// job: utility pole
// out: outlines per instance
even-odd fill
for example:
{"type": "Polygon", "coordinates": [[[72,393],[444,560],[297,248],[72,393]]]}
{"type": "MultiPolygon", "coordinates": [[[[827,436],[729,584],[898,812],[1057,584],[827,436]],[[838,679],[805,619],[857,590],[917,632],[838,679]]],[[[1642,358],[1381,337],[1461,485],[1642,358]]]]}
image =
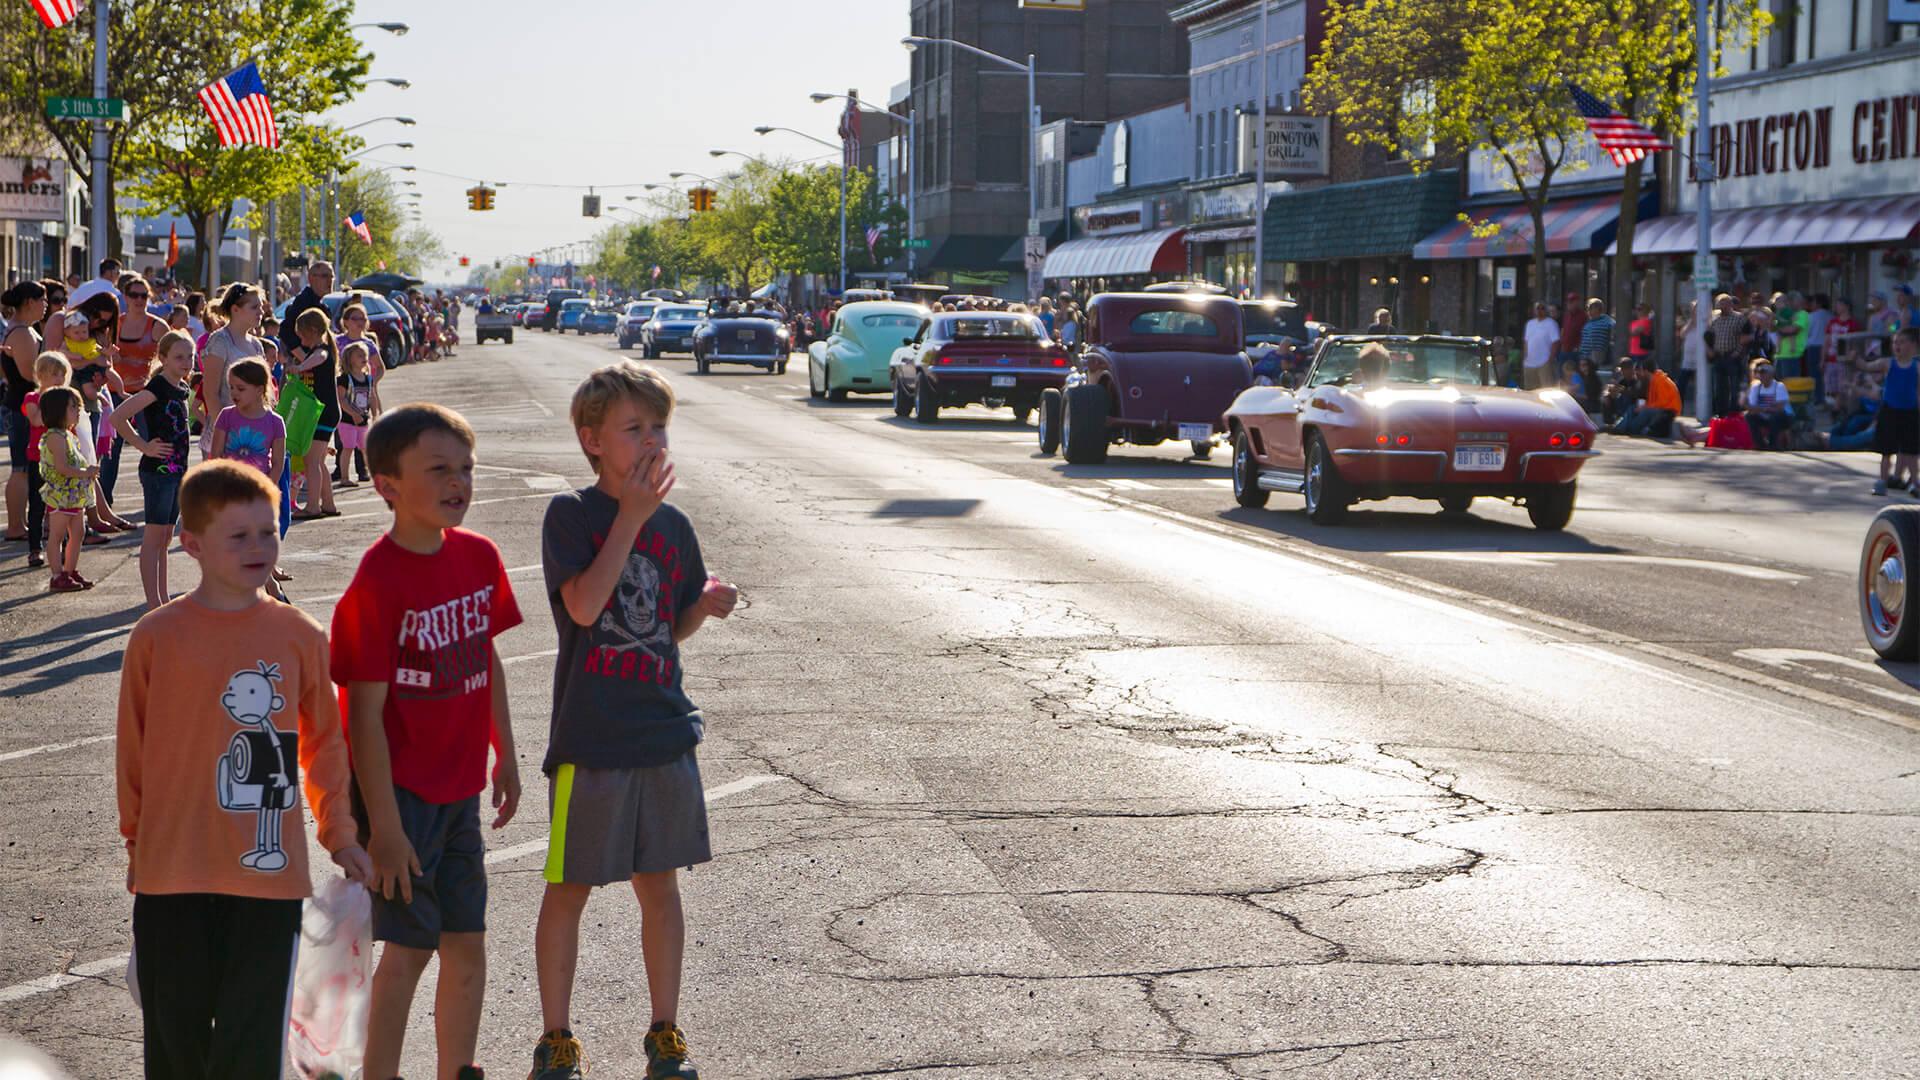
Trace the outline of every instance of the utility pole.
{"type": "Polygon", "coordinates": [[[1254,256],[1253,297],[1258,300],[1264,296],[1264,223],[1266,202],[1266,158],[1267,112],[1270,94],[1269,82],[1268,31],[1269,0],[1259,0],[1259,96],[1254,143],[1256,170],[1256,198],[1254,206],[1254,256]]]}
{"type": "MultiPolygon", "coordinates": [[[[910,104],[908,116],[908,138],[906,175],[908,187],[907,192],[908,236],[910,240],[917,237],[916,199],[917,179],[917,109],[910,104]]],[[[907,252],[909,281],[917,281],[917,249],[909,245],[907,252]]]]}
{"type": "MultiPolygon", "coordinates": [[[[106,119],[93,119],[92,123],[89,245],[93,265],[89,269],[89,277],[101,261],[109,256],[109,221],[108,209],[111,179],[109,175],[109,144],[106,119]]],[[[94,39],[93,96],[97,101],[108,97],[109,69],[108,45],[109,31],[109,0],[94,0],[94,39]]]]}
{"type": "MultiPolygon", "coordinates": [[[[1716,158],[1710,121],[1710,81],[1712,70],[1713,0],[1696,0],[1696,48],[1698,57],[1696,118],[1693,143],[1697,181],[1697,234],[1694,273],[1696,315],[1693,333],[1704,334],[1713,316],[1713,290],[1717,283],[1717,261],[1713,253],[1711,196],[1716,158]]],[[[1708,354],[1701,370],[1696,372],[1695,399],[1696,417],[1704,421],[1711,417],[1714,375],[1711,358],[1708,354]]]]}

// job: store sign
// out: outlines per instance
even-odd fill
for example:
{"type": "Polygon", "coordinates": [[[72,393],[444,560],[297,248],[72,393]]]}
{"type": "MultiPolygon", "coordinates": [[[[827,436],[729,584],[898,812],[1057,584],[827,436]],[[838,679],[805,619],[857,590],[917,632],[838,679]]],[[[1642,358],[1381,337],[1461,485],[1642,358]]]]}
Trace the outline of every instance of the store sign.
{"type": "MultiPolygon", "coordinates": [[[[1920,86],[1920,57],[1912,57],[1849,70],[1715,92],[1712,103],[1711,145],[1716,178],[1713,198],[1716,209],[1744,208],[1920,192],[1920,86]]],[[[1694,206],[1697,176],[1691,162],[1678,195],[1683,210],[1694,206]]],[[[1686,150],[1695,153],[1698,135],[1688,135],[1686,150]]]]}
{"type": "MultiPolygon", "coordinates": [[[[1553,184],[1584,184],[1605,181],[1618,182],[1624,175],[1625,167],[1614,164],[1587,132],[1582,131],[1567,144],[1552,179],[1553,184]]],[[[1472,196],[1519,192],[1512,170],[1503,156],[1490,150],[1475,150],[1468,158],[1468,192],[1472,196]]],[[[1538,153],[1524,150],[1516,155],[1525,183],[1529,188],[1537,184],[1543,172],[1543,163],[1538,153]]]]}
{"type": "MultiPolygon", "coordinates": [[[[1315,177],[1328,175],[1328,120],[1324,117],[1303,116],[1288,114],[1269,114],[1266,119],[1266,172],[1269,177],[1315,177]]],[[[1256,160],[1253,136],[1258,116],[1247,114],[1243,128],[1244,145],[1242,160],[1252,162],[1256,160]]]]}
{"type": "Polygon", "coordinates": [[[65,221],[68,170],[65,162],[58,159],[0,156],[0,220],[37,221],[65,221]]]}
{"type": "Polygon", "coordinates": [[[1141,202],[1101,207],[1085,207],[1076,209],[1078,232],[1084,236],[1101,236],[1137,232],[1145,229],[1152,211],[1149,203],[1141,202]]]}
{"type": "Polygon", "coordinates": [[[1212,222],[1250,219],[1254,216],[1255,188],[1254,184],[1240,184],[1190,192],[1189,224],[1197,225],[1212,222]]]}
{"type": "Polygon", "coordinates": [[[1510,266],[1496,267],[1496,295],[1505,298],[1518,297],[1518,268],[1510,266]]]}

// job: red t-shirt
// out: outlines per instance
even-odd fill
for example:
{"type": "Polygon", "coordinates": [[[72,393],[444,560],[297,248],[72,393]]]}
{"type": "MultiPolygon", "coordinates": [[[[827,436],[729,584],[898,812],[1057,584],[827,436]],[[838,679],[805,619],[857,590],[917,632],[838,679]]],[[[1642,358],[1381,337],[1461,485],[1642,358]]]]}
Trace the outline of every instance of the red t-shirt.
{"type": "Polygon", "coordinates": [[[429,556],[411,552],[384,536],[367,551],[348,589],[335,609],[331,631],[331,676],[340,687],[342,723],[350,722],[347,686],[353,682],[377,682],[389,685],[383,716],[395,784],[434,804],[454,803],[482,792],[488,780],[487,757],[492,735],[491,641],[520,622],[521,617],[496,545],[483,536],[458,528],[447,530],[441,550],[429,556]]]}

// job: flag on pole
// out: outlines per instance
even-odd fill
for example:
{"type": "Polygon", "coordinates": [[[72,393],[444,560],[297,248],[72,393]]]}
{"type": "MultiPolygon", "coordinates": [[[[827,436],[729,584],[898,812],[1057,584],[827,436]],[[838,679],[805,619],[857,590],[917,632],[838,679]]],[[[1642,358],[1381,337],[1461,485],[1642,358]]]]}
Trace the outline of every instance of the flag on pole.
{"type": "Polygon", "coordinates": [[[48,28],[57,29],[67,24],[78,16],[78,0],[31,0],[39,17],[48,28]]]}
{"type": "Polygon", "coordinates": [[[249,62],[200,91],[198,96],[211,118],[223,147],[251,144],[278,149],[280,139],[270,100],[256,64],[249,62]]]}
{"type": "Polygon", "coordinates": [[[656,281],[659,279],[662,273],[662,269],[657,263],[651,267],[651,278],[656,281]]]}
{"type": "Polygon", "coordinates": [[[370,230],[366,223],[362,212],[356,211],[345,219],[342,224],[355,234],[361,241],[369,246],[372,245],[370,230]]]}
{"type": "Polygon", "coordinates": [[[177,264],[180,252],[177,228],[177,222],[170,223],[169,237],[165,265],[169,270],[177,264]]]}
{"type": "Polygon", "coordinates": [[[1672,149],[1672,144],[1645,126],[1625,116],[1569,81],[1567,86],[1577,111],[1584,119],[1597,144],[1605,150],[1616,167],[1622,167],[1643,160],[1652,152],[1672,149]]]}
{"type": "Polygon", "coordinates": [[[875,258],[875,246],[883,232],[878,225],[870,225],[865,231],[865,238],[870,258],[875,258]]]}
{"type": "Polygon", "coordinates": [[[377,260],[377,269],[384,272],[387,268],[387,265],[384,260],[377,260]]]}

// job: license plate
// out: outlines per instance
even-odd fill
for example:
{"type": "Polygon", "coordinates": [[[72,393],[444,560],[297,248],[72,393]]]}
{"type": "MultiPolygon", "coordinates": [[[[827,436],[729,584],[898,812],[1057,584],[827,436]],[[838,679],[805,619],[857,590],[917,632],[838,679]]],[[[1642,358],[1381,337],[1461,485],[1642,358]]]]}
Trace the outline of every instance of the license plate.
{"type": "Polygon", "coordinates": [[[991,380],[992,387],[1013,387],[1017,385],[1017,380],[1015,376],[1007,375],[994,375],[991,380]]]}
{"type": "Polygon", "coordinates": [[[738,340],[745,342],[751,342],[755,339],[756,335],[755,331],[751,330],[741,330],[736,332],[738,340]]]}
{"type": "Polygon", "coordinates": [[[1198,440],[1203,441],[1211,440],[1213,433],[1211,426],[1206,424],[1183,423],[1178,425],[1178,439],[1188,441],[1198,440]]]}
{"type": "Polygon", "coordinates": [[[1459,471],[1499,471],[1505,468],[1506,447],[1498,445],[1461,445],[1456,447],[1454,454],[1454,468],[1459,471]]]}

